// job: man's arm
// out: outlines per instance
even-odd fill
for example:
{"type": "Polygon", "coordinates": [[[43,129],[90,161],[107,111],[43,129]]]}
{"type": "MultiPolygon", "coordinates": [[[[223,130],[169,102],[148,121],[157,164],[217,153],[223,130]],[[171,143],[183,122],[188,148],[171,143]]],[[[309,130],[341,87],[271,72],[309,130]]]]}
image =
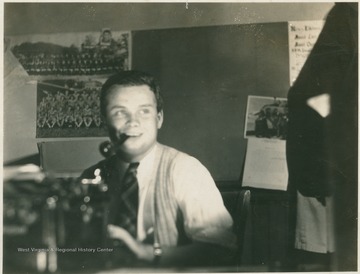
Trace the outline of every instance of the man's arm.
{"type": "MultiPolygon", "coordinates": [[[[174,187],[174,195],[184,218],[184,227],[187,237],[191,239],[192,243],[187,245],[167,247],[162,247],[162,254],[159,262],[161,266],[211,266],[230,265],[236,253],[236,237],[232,230],[233,222],[231,217],[224,205],[222,200],[221,195],[208,171],[199,161],[192,157],[182,155],[177,160],[175,165],[173,166],[172,175],[174,187]]],[[[109,225],[108,228],[110,238],[122,240],[135,255],[139,259],[150,262],[155,259],[153,246],[145,244],[136,240],[125,230],[117,226],[109,225]]]]}
{"type": "MultiPolygon", "coordinates": [[[[171,247],[162,247],[162,253],[157,265],[164,266],[185,266],[189,267],[194,266],[210,266],[233,265],[235,262],[236,249],[232,248],[228,248],[218,245],[200,242],[195,242],[190,244],[181,246],[171,247]]],[[[134,239],[127,231],[120,227],[109,224],[108,228],[109,236],[112,238],[118,239],[124,242],[127,246],[136,256],[140,260],[150,262],[154,262],[155,258],[153,245],[145,244],[134,239]]]]}

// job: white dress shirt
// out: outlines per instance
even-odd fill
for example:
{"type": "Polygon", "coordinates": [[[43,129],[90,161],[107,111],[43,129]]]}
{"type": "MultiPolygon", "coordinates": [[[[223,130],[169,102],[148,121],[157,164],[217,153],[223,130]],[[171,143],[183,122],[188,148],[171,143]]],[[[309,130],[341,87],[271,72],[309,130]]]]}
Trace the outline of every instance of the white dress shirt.
{"type": "MultiPolygon", "coordinates": [[[[215,184],[208,170],[196,159],[182,152],[176,159],[173,176],[174,184],[174,194],[177,202],[183,214],[185,231],[188,237],[195,240],[233,247],[235,243],[235,236],[232,232],[232,228],[233,222],[231,217],[224,205],[221,195],[215,184]]],[[[144,240],[147,234],[144,227],[144,208],[146,196],[149,192],[149,187],[153,178],[152,174],[155,157],[158,147],[156,144],[149,153],[141,160],[137,171],[137,175],[139,186],[139,199],[137,235],[137,239],[141,241],[144,240]]]]}

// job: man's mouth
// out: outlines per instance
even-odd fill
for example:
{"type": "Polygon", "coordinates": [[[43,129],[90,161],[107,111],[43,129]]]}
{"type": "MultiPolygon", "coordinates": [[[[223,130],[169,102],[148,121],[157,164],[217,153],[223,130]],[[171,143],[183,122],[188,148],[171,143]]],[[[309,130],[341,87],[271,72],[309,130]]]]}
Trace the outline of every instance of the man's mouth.
{"type": "Polygon", "coordinates": [[[129,132],[125,133],[126,136],[131,137],[137,137],[141,136],[141,133],[135,132],[129,132]]]}
{"type": "Polygon", "coordinates": [[[121,146],[123,144],[129,139],[140,137],[142,134],[143,133],[135,132],[128,132],[124,133],[121,133],[117,138],[116,144],[117,146],[121,146]]]}

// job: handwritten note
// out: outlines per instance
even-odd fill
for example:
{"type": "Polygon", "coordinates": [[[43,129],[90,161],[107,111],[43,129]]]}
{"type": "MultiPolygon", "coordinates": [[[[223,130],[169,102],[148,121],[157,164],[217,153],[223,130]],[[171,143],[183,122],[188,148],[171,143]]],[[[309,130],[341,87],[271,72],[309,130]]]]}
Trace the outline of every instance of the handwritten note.
{"type": "Polygon", "coordinates": [[[318,21],[294,21],[288,22],[289,51],[290,80],[290,85],[292,85],[296,79],[300,72],[308,56],[313,48],[322,29],[324,24],[323,19],[318,21]]]}
{"type": "Polygon", "coordinates": [[[288,182],[288,175],[286,159],[285,141],[273,139],[265,139],[249,138],[248,142],[243,179],[242,186],[267,189],[280,190],[286,190],[288,182]]]}

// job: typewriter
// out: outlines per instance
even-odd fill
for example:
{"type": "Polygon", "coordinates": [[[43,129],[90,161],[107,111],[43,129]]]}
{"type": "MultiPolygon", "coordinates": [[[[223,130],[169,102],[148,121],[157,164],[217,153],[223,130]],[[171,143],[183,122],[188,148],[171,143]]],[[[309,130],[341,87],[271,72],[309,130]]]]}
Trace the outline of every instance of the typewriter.
{"type": "Polygon", "coordinates": [[[108,194],[108,188],[103,179],[97,174],[91,179],[82,179],[67,177],[58,178],[44,173],[36,166],[22,166],[4,170],[3,230],[4,270],[8,273],[24,270],[38,272],[52,272],[90,268],[104,267],[108,258],[106,250],[110,250],[107,246],[106,228],[107,224],[108,194]]]}

